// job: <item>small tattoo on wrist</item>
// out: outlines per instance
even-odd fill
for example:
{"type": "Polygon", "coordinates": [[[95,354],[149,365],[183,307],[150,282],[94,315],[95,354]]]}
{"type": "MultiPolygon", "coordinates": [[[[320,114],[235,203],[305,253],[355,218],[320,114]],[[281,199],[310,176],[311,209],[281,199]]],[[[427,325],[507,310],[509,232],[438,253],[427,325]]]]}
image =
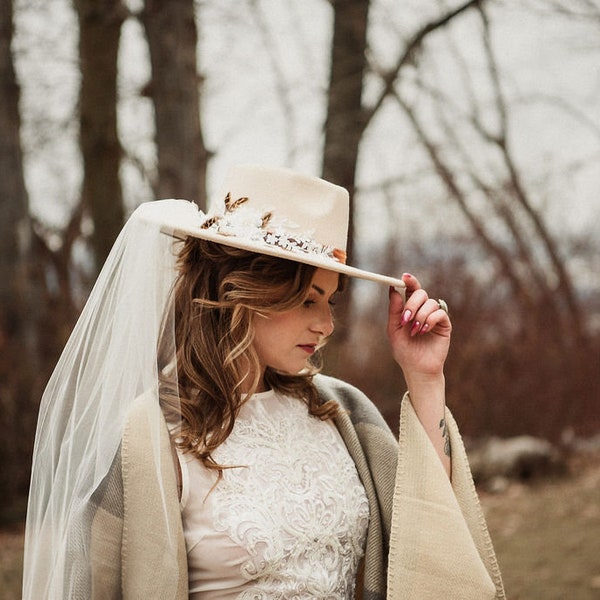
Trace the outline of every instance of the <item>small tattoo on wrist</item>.
{"type": "Polygon", "coordinates": [[[444,439],[444,453],[449,457],[451,457],[451,451],[449,431],[446,423],[445,418],[442,418],[439,423],[439,427],[442,431],[442,436],[444,439]]]}

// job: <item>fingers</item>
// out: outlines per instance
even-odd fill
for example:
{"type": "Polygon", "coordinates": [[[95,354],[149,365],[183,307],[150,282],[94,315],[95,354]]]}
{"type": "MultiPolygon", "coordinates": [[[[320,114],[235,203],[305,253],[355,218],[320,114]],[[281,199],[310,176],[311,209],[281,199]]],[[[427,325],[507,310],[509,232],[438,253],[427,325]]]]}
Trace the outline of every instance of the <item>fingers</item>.
{"type": "Polygon", "coordinates": [[[394,316],[398,327],[408,329],[411,336],[422,335],[433,329],[440,324],[450,325],[447,313],[441,309],[438,301],[429,297],[426,291],[422,289],[418,279],[409,274],[404,274],[403,279],[406,284],[406,300],[404,304],[397,301],[393,303],[393,297],[390,307],[390,316],[394,316]]]}
{"type": "Polygon", "coordinates": [[[432,329],[446,317],[445,313],[439,307],[437,301],[427,298],[415,312],[408,308],[404,311],[401,327],[410,327],[410,335],[424,334],[432,329]]]}

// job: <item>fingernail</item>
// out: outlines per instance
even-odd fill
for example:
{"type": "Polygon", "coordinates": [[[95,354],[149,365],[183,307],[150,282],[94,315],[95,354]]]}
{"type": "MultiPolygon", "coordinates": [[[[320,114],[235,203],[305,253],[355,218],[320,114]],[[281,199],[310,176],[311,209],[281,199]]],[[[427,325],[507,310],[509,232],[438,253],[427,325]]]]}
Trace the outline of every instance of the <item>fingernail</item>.
{"type": "Polygon", "coordinates": [[[428,323],[425,323],[422,327],[419,333],[422,334],[426,333],[429,329],[429,327],[430,327],[428,323]]]}
{"type": "Polygon", "coordinates": [[[418,331],[421,325],[419,321],[415,321],[411,329],[411,336],[415,335],[418,331]]]}
{"type": "Polygon", "coordinates": [[[412,315],[411,311],[410,310],[406,310],[403,314],[401,325],[402,326],[409,322],[412,315]]]}

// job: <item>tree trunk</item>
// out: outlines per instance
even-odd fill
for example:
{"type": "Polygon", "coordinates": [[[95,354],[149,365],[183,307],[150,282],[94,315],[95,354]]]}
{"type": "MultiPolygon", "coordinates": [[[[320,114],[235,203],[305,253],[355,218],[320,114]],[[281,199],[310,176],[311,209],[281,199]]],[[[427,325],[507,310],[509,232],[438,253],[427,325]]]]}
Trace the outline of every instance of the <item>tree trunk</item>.
{"type": "Polygon", "coordinates": [[[168,2],[157,0],[147,0],[141,16],[148,40],[152,71],[152,79],[147,90],[154,103],[156,126],[156,140],[158,160],[158,180],[156,188],[160,198],[183,198],[195,201],[202,209],[206,209],[206,172],[208,153],[204,145],[200,119],[199,77],[197,71],[197,32],[193,0],[175,0],[168,2]]]}
{"type": "Polygon", "coordinates": [[[117,131],[117,66],[120,32],[125,15],[124,8],[119,0],[74,0],[79,22],[80,32],[79,48],[81,75],[80,108],[80,142],[84,167],[84,177],[82,193],[82,202],[92,218],[94,224],[93,245],[97,269],[102,266],[123,224],[124,214],[121,185],[119,175],[121,152],[117,131]]]}
{"type": "Polygon", "coordinates": [[[348,255],[351,256],[353,237],[353,208],[356,168],[360,141],[366,122],[366,116],[362,104],[363,79],[366,63],[367,29],[369,2],[364,0],[333,0],[332,4],[334,12],[334,25],[327,113],[322,174],[324,178],[348,189],[351,199],[348,248],[348,255]]]}
{"type": "Polygon", "coordinates": [[[29,249],[28,220],[28,202],[22,167],[22,155],[20,141],[19,86],[16,79],[11,48],[13,33],[13,5],[11,1],[3,1],[0,5],[0,174],[0,286],[0,414],[0,462],[3,466],[0,477],[0,509],[5,509],[13,503],[19,492],[24,493],[29,477],[28,470],[22,466],[27,463],[32,432],[27,426],[29,414],[35,410],[30,389],[36,372],[35,329],[32,316],[28,314],[27,275],[26,267],[29,249]]]}
{"type": "MultiPolygon", "coordinates": [[[[333,0],[334,20],[330,76],[322,171],[323,178],[346,188],[350,195],[350,212],[347,250],[348,262],[352,263],[354,228],[355,179],[360,140],[366,124],[366,117],[362,104],[363,78],[366,65],[367,26],[369,5],[369,0],[333,0]]],[[[336,334],[325,353],[328,370],[334,374],[344,377],[345,351],[351,317],[351,281],[348,281],[348,288],[336,305],[336,319],[339,323],[336,334]]]]}
{"type": "Polygon", "coordinates": [[[0,169],[0,181],[0,304],[3,310],[10,306],[15,297],[15,285],[14,268],[21,260],[18,235],[25,225],[27,219],[28,205],[23,175],[20,140],[19,89],[14,69],[11,48],[13,34],[12,11],[12,1],[3,1],[0,5],[0,169]]]}

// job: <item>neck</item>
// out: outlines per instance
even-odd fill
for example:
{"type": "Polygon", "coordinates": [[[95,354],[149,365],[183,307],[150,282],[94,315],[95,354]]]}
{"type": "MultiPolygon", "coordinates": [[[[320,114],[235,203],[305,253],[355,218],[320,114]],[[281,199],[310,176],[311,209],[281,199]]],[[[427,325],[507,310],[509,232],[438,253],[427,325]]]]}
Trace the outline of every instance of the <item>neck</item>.
{"type": "Polygon", "coordinates": [[[248,394],[252,391],[253,393],[257,393],[266,391],[271,388],[267,384],[264,377],[265,371],[263,370],[260,376],[257,381],[255,377],[252,374],[248,373],[241,384],[240,389],[243,394],[248,394]],[[256,381],[256,386],[254,389],[253,387],[256,381]]]}
{"type": "Polygon", "coordinates": [[[263,380],[256,389],[256,393],[264,392],[269,390],[271,388],[265,384],[264,380],[263,380]]]}

